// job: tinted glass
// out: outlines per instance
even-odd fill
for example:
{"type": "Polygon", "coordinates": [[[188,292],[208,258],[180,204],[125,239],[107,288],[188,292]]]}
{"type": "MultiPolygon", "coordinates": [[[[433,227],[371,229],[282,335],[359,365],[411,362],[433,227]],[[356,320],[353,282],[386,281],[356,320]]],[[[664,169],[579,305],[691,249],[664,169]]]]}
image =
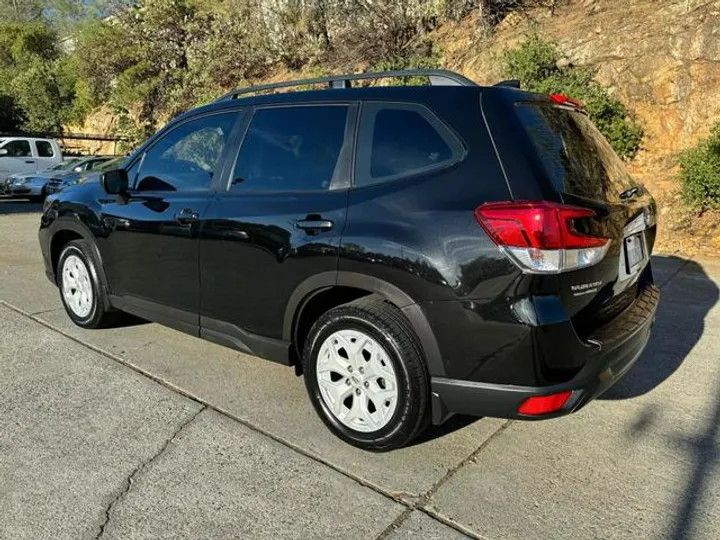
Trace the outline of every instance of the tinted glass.
{"type": "Polygon", "coordinates": [[[95,160],[89,161],[86,165],[86,170],[94,170],[96,169],[108,161],[109,160],[103,159],[98,159],[100,160],[95,160]]]}
{"type": "Polygon", "coordinates": [[[8,150],[7,156],[14,157],[27,157],[32,155],[30,145],[27,140],[14,140],[16,141],[11,141],[3,147],[8,150]]]}
{"type": "Polygon", "coordinates": [[[49,142],[45,141],[36,141],[36,146],[38,153],[39,157],[54,157],[54,152],[52,146],[49,142]]]}
{"type": "MultiPolygon", "coordinates": [[[[122,157],[117,157],[100,163],[95,165],[95,170],[101,171],[108,170],[112,170],[120,167],[124,162],[128,158],[122,157]]],[[[132,182],[133,178],[129,176],[129,180],[132,182]]]]}
{"type": "Polygon", "coordinates": [[[359,186],[387,181],[443,167],[453,163],[460,159],[463,153],[462,145],[440,120],[426,108],[415,104],[369,103],[364,105],[360,135],[355,184],[359,186]]]}
{"type": "Polygon", "coordinates": [[[67,169],[69,170],[73,168],[77,163],[81,161],[80,159],[72,159],[70,160],[64,161],[50,168],[49,170],[63,170],[67,169]]]}
{"type": "Polygon", "coordinates": [[[518,107],[520,118],[544,166],[558,191],[595,200],[621,202],[620,193],[636,185],[627,172],[621,160],[614,152],[609,144],[585,114],[548,105],[523,104],[518,107]]]}
{"type": "Polygon", "coordinates": [[[255,113],[239,153],[232,179],[231,190],[294,191],[325,190],[330,186],[336,171],[344,143],[348,112],[348,106],[306,106],[260,109],[255,113]]]}
{"type": "Polygon", "coordinates": [[[219,166],[224,146],[237,117],[237,113],[225,113],[205,117],[185,122],[165,135],[146,152],[138,177],[136,189],[142,191],[171,191],[208,189],[219,166]]]}
{"type": "Polygon", "coordinates": [[[371,177],[380,178],[405,173],[444,161],[450,158],[451,150],[434,128],[418,112],[403,110],[386,109],[379,112],[376,117],[373,135],[371,161],[371,177]]]}

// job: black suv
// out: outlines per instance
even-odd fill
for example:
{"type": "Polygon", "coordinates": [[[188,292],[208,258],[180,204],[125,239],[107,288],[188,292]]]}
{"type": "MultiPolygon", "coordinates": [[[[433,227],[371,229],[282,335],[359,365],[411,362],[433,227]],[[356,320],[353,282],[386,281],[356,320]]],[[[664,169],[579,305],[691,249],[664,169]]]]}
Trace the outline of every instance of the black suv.
{"type": "Polygon", "coordinates": [[[364,449],[383,450],[406,445],[431,422],[439,425],[454,413],[524,419],[550,418],[576,411],[625,374],[648,342],[658,300],[649,258],[656,235],[656,210],[652,197],[632,179],[576,100],[560,95],[537,95],[503,84],[483,88],[452,72],[437,70],[340,76],[243,89],[178,117],[141,146],[119,169],[50,197],[44,207],[39,237],[49,279],[58,285],[66,311],[75,323],[88,329],[109,325],[124,311],[248,353],[295,367],[304,377],[311,401],[328,428],[345,440],[364,449]],[[352,80],[391,77],[402,83],[409,77],[426,76],[427,86],[351,86],[352,80]],[[269,88],[324,83],[323,89],[258,95],[269,88]]]}

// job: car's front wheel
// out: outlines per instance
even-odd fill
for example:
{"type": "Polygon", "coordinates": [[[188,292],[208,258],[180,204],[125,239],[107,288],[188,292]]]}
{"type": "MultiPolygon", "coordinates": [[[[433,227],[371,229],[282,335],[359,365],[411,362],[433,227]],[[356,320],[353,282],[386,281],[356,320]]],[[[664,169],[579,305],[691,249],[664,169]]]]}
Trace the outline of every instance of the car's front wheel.
{"type": "Polygon", "coordinates": [[[114,320],[116,313],[110,311],[102,293],[100,278],[92,256],[86,242],[82,240],[75,240],[68,243],[61,252],[57,268],[57,282],[61,295],[61,299],[66,311],[75,324],[84,328],[98,328],[111,325],[114,320]]]}
{"type": "Polygon", "coordinates": [[[378,451],[389,450],[407,445],[426,427],[429,417],[429,377],[418,341],[403,314],[393,305],[376,296],[369,296],[330,310],[315,323],[307,339],[303,356],[306,385],[311,401],[324,422],[335,434],[349,443],[364,449],[378,451]]]}

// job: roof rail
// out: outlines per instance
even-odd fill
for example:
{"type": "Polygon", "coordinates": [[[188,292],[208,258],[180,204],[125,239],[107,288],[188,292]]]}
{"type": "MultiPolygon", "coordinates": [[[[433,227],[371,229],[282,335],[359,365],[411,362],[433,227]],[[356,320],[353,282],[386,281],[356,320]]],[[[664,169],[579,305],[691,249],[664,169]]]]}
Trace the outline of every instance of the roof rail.
{"type": "Polygon", "coordinates": [[[428,76],[431,86],[478,86],[475,82],[457,73],[448,70],[438,69],[418,69],[414,70],[400,70],[370,73],[351,74],[304,79],[259,85],[230,91],[215,101],[222,101],[237,98],[242,95],[275,89],[327,83],[329,88],[351,88],[351,81],[420,76],[428,76]]]}

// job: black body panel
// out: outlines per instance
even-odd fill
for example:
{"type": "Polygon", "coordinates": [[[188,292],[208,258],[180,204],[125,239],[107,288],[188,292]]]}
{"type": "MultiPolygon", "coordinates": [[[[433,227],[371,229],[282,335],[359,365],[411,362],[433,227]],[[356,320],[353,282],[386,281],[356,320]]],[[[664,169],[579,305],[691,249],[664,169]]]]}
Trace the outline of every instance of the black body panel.
{"type": "MultiPolygon", "coordinates": [[[[220,102],[182,115],[140,147],[123,167],[135,176],[146,151],[183,122],[222,112],[240,112],[207,189],[195,191],[131,192],[129,198],[106,195],[96,181],[68,188],[48,198],[41,222],[40,242],[48,276],[54,283],[58,244],[69,236],[84,238],[94,249],[112,305],[230,347],[290,365],[298,342],[298,321],[305,306],[320,294],[337,287],[382,296],[402,310],[418,337],[432,378],[433,421],[440,422],[453,413],[517,417],[517,405],[530,396],[571,389],[574,396],[559,414],[576,410],[626,371],[647,342],[658,299],[649,260],[631,272],[624,272],[626,236],[640,233],[648,256],[655,240],[655,204],[647,193],[621,203],[584,199],[557,190],[542,167],[514,107],[518,102],[548,103],[547,98],[504,87],[377,87],[275,94],[220,102]],[[329,186],[295,193],[232,190],[235,161],[255,113],[274,106],[346,105],[350,113],[343,152],[329,186]],[[483,203],[515,200],[573,204],[597,211],[587,231],[612,239],[603,261],[583,269],[555,275],[535,275],[522,272],[486,234],[473,213],[483,203]],[[400,104],[399,111],[420,107],[448,141],[448,153],[426,156],[429,165],[409,175],[393,174],[394,158],[385,156],[388,181],[366,181],[373,174],[372,153],[360,148],[374,133],[365,114],[375,114],[383,104],[400,104]],[[189,222],[181,215],[186,209],[195,216],[189,222]]],[[[297,154],[301,148],[286,144],[284,148],[297,154]]]]}

